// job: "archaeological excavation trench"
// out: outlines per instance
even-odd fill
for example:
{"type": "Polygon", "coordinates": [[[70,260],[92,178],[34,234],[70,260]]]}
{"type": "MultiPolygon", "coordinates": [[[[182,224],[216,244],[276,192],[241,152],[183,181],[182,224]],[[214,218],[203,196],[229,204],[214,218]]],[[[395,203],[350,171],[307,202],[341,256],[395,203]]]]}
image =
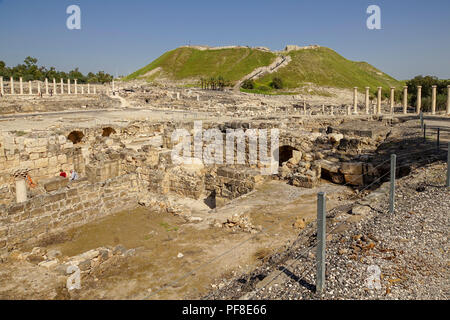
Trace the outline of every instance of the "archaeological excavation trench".
{"type": "MultiPolygon", "coordinates": [[[[200,297],[213,288],[220,280],[249,270],[298,237],[306,225],[315,221],[317,191],[326,191],[329,209],[341,206],[359,190],[374,182],[373,191],[388,178],[381,179],[389,170],[389,155],[397,152],[399,161],[398,177],[408,175],[411,169],[426,164],[435,153],[433,141],[422,141],[416,119],[371,116],[350,118],[338,117],[284,118],[276,114],[269,116],[254,115],[253,108],[249,107],[247,116],[237,120],[208,119],[208,114],[145,111],[112,111],[107,121],[97,119],[95,114],[82,113],[69,115],[81,121],[70,121],[60,115],[24,118],[12,118],[7,121],[23,124],[23,130],[3,130],[0,137],[0,246],[1,262],[0,298],[123,299],[152,299],[200,297]],[[278,162],[276,172],[268,175],[263,162],[252,163],[248,154],[242,164],[226,162],[226,138],[224,134],[222,148],[223,164],[207,164],[197,161],[187,164],[174,162],[172,153],[180,141],[173,140],[173,131],[183,129],[189,134],[190,156],[195,156],[194,125],[202,117],[206,118],[201,124],[203,130],[214,129],[220,133],[279,128],[279,147],[270,152],[278,162]],[[81,289],[68,291],[65,287],[70,264],[81,269],[81,289]],[[18,279],[24,283],[37,279],[48,281],[46,286],[23,290],[16,286],[6,284],[17,283],[18,279]],[[72,181],[59,175],[61,170],[69,174],[70,170],[78,172],[78,179],[72,181]],[[49,128],[29,129],[33,120],[49,128]],[[413,148],[422,152],[410,154],[413,148]]],[[[200,152],[204,155],[209,144],[202,144],[200,152]]],[[[245,149],[249,153],[248,140],[244,135],[245,149]]],[[[211,157],[221,153],[215,148],[211,157]]],[[[143,99],[140,94],[135,94],[135,100],[143,99]]]]}

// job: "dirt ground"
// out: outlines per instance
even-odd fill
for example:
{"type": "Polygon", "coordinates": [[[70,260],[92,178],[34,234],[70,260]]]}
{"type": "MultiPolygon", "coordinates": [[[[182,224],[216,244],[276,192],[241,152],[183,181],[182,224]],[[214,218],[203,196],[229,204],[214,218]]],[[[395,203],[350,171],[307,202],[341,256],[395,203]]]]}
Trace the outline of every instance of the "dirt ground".
{"type": "Polygon", "coordinates": [[[55,239],[55,242],[46,246],[46,250],[57,249],[65,256],[73,256],[103,246],[115,246],[120,244],[129,249],[136,249],[135,254],[130,256],[114,257],[81,277],[81,289],[68,292],[65,286],[66,277],[54,271],[23,261],[12,260],[2,264],[0,270],[0,298],[5,299],[171,299],[198,298],[210,290],[214,283],[251,269],[263,262],[265,258],[296,237],[301,228],[292,226],[298,218],[304,218],[307,223],[315,219],[316,211],[316,194],[319,190],[327,192],[329,209],[338,204],[338,198],[350,191],[344,187],[325,183],[318,189],[304,189],[291,186],[279,181],[270,181],[252,193],[236,200],[220,209],[207,211],[200,205],[193,205],[192,216],[202,217],[202,222],[190,223],[181,217],[167,214],[160,214],[143,207],[130,211],[121,212],[71,230],[55,239]],[[235,213],[243,213],[250,217],[251,224],[263,230],[255,233],[232,230],[226,227],[213,227],[213,223],[224,222],[235,213]]]}

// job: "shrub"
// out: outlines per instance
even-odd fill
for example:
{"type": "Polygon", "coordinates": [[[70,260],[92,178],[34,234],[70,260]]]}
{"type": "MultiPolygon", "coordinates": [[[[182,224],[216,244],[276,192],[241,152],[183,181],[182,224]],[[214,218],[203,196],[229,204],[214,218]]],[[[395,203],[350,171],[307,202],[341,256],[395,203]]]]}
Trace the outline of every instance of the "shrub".
{"type": "Polygon", "coordinates": [[[257,90],[263,92],[271,91],[270,90],[270,88],[264,85],[261,85],[257,87],[257,90]]]}
{"type": "Polygon", "coordinates": [[[254,89],[255,85],[254,81],[249,79],[248,79],[244,81],[241,86],[244,89],[254,89]]]}
{"type": "MultiPolygon", "coordinates": [[[[436,109],[437,111],[446,109],[446,103],[447,99],[446,95],[439,94],[436,98],[436,109]]],[[[430,112],[432,108],[431,109],[432,101],[432,97],[428,96],[424,98],[422,98],[422,106],[421,110],[425,112],[430,112]]],[[[417,104],[414,104],[414,108],[416,105],[417,104]]]]}
{"type": "Polygon", "coordinates": [[[282,89],[283,87],[283,83],[282,79],[278,77],[274,77],[272,80],[272,82],[270,84],[271,87],[275,89],[282,89]]]}

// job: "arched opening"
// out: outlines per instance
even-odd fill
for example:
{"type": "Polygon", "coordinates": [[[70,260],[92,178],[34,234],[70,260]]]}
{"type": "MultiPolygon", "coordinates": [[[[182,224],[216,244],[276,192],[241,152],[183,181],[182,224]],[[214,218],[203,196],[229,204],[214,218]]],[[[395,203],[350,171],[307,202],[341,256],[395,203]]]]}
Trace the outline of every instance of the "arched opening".
{"type": "Polygon", "coordinates": [[[216,208],[216,193],[214,189],[209,195],[204,201],[204,202],[208,207],[212,209],[216,208]]]}
{"type": "Polygon", "coordinates": [[[108,137],[112,134],[115,134],[116,133],[115,129],[114,129],[110,127],[105,127],[107,128],[103,128],[102,136],[104,137],[108,137]]]}
{"type": "Polygon", "coordinates": [[[277,158],[277,154],[275,149],[274,156],[274,157],[276,161],[278,160],[279,166],[282,166],[283,163],[287,161],[293,157],[293,150],[297,151],[299,150],[289,145],[285,145],[278,148],[278,159],[277,158]]]}
{"type": "Polygon", "coordinates": [[[84,134],[80,131],[73,131],[68,135],[67,139],[71,141],[73,144],[77,144],[77,143],[81,142],[81,141],[84,136],[84,134]]]}

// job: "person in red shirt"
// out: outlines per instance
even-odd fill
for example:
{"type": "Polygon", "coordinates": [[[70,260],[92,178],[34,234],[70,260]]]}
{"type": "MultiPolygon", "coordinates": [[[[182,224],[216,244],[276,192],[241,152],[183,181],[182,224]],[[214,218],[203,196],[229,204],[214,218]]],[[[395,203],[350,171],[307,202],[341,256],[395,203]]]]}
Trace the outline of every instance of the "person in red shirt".
{"type": "Polygon", "coordinates": [[[58,174],[62,177],[66,178],[67,176],[66,172],[64,172],[61,168],[60,170],[60,174],[58,174]]]}

